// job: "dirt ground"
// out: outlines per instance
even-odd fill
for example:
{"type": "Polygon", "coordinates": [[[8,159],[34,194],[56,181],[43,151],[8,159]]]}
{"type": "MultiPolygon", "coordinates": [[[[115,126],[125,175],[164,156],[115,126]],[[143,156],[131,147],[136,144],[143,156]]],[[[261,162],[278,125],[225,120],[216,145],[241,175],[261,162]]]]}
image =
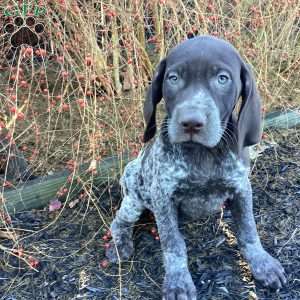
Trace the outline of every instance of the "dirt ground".
{"type": "MultiPolygon", "coordinates": [[[[66,207],[60,212],[49,213],[48,209],[20,213],[12,217],[13,225],[22,236],[22,248],[39,260],[38,272],[27,267],[15,257],[4,252],[0,252],[0,299],[12,300],[51,299],[160,299],[160,289],[164,274],[160,245],[150,232],[155,225],[150,213],[144,215],[136,228],[134,236],[135,244],[135,255],[130,262],[126,262],[121,265],[105,265],[104,256],[104,244],[103,235],[106,229],[105,222],[109,224],[112,218],[110,211],[120,200],[119,187],[113,183],[104,193],[101,189],[95,190],[96,203],[91,200],[82,201],[73,208],[66,207]]],[[[270,291],[253,281],[247,266],[240,256],[238,249],[230,229],[232,222],[229,211],[197,222],[181,225],[186,240],[189,256],[189,267],[198,292],[198,299],[219,300],[223,299],[238,300],[273,300],[277,299],[288,300],[300,300],[300,153],[299,130],[293,130],[270,134],[269,138],[274,139],[277,144],[267,149],[258,157],[253,168],[252,176],[255,216],[262,243],[268,251],[282,262],[288,277],[288,284],[280,292],[270,291]]],[[[13,247],[11,240],[1,240],[2,246],[13,247]]]]}

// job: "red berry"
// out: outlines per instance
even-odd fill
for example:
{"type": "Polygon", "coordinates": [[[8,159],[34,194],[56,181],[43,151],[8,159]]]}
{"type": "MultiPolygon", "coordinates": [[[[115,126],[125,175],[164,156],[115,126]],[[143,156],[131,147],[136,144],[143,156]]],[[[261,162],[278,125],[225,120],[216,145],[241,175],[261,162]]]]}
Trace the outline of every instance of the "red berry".
{"type": "Polygon", "coordinates": [[[86,77],[82,74],[79,74],[77,77],[79,81],[81,81],[86,77]]]}
{"type": "Polygon", "coordinates": [[[62,73],[61,73],[63,78],[67,78],[69,75],[70,74],[66,71],[62,71],[62,73]]]}
{"type": "Polygon", "coordinates": [[[154,227],[153,226],[150,230],[151,234],[155,235],[156,233],[157,235],[157,229],[154,227]]]}
{"type": "Polygon", "coordinates": [[[92,58],[89,56],[88,56],[85,58],[85,62],[87,66],[91,66],[92,64],[92,58]]]}
{"type": "Polygon", "coordinates": [[[107,268],[109,264],[108,260],[106,259],[105,259],[100,262],[100,266],[103,268],[107,268]]]}
{"type": "Polygon", "coordinates": [[[37,49],[35,52],[36,55],[38,56],[45,57],[47,55],[47,51],[44,49],[37,49]]]}
{"type": "Polygon", "coordinates": [[[69,111],[69,105],[65,103],[62,105],[62,109],[65,111],[69,111]]]}
{"type": "Polygon", "coordinates": [[[83,103],[85,103],[84,99],[80,98],[75,101],[79,104],[79,105],[83,103]]]}
{"type": "Polygon", "coordinates": [[[59,56],[58,55],[57,60],[59,63],[63,63],[64,61],[64,57],[63,56],[59,56]]]}
{"type": "Polygon", "coordinates": [[[106,235],[103,235],[102,239],[105,241],[108,241],[109,239],[110,238],[106,235]]]}
{"type": "Polygon", "coordinates": [[[39,261],[33,257],[31,256],[29,256],[28,259],[28,261],[31,267],[33,268],[37,268],[39,264],[39,261]]]}
{"type": "Polygon", "coordinates": [[[77,4],[73,4],[72,6],[74,13],[78,14],[79,12],[80,14],[80,9],[78,5],[77,4]]]}
{"type": "Polygon", "coordinates": [[[32,56],[33,52],[33,49],[30,47],[26,48],[25,47],[24,55],[28,57],[31,56],[32,56]]]}
{"type": "Polygon", "coordinates": [[[25,117],[24,113],[20,112],[17,114],[17,120],[24,120],[25,118],[25,117]]]}
{"type": "Polygon", "coordinates": [[[13,251],[17,256],[22,257],[24,254],[24,249],[22,247],[18,247],[18,248],[13,250],[13,251]]]}
{"type": "Polygon", "coordinates": [[[26,81],[24,80],[23,79],[20,83],[20,87],[24,88],[28,87],[28,85],[26,81]]]}
{"type": "Polygon", "coordinates": [[[106,249],[110,248],[110,243],[105,243],[104,246],[105,250],[106,249]]]}
{"type": "Polygon", "coordinates": [[[15,106],[10,108],[10,112],[15,113],[17,112],[17,108],[15,106]]]}

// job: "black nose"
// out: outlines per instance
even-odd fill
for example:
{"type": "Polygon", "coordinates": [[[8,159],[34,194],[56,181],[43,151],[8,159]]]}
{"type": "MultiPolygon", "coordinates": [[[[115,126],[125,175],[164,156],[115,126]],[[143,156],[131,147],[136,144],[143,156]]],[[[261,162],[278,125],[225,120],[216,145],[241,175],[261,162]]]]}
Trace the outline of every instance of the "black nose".
{"type": "Polygon", "coordinates": [[[198,133],[203,126],[203,123],[201,121],[194,119],[189,119],[181,121],[181,124],[185,132],[185,133],[189,133],[193,134],[194,133],[198,133]]]}

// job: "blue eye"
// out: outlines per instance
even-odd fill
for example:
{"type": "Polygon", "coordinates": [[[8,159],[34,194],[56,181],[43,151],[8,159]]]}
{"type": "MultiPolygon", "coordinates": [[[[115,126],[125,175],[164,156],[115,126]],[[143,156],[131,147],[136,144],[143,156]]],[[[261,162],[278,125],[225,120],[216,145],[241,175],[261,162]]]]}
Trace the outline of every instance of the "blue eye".
{"type": "Polygon", "coordinates": [[[220,74],[218,77],[218,83],[222,84],[223,85],[227,83],[229,79],[229,76],[228,76],[224,74],[220,74]]]}
{"type": "Polygon", "coordinates": [[[171,74],[168,76],[168,80],[172,82],[173,83],[175,83],[178,79],[177,75],[173,74],[171,74]]]}

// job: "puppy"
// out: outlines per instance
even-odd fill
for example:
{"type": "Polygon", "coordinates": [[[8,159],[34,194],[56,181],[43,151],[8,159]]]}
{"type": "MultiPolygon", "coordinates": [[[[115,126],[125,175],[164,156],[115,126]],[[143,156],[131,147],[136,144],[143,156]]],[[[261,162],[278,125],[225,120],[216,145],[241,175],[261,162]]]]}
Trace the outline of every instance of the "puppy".
{"type": "Polygon", "coordinates": [[[232,45],[225,41],[211,36],[201,36],[183,42],[175,48],[159,63],[148,92],[144,107],[146,126],[144,141],[148,143],[156,134],[156,107],[163,97],[165,102],[166,116],[163,122],[158,136],[146,145],[137,158],[128,164],[120,181],[124,196],[121,206],[112,223],[111,228],[114,245],[107,250],[107,257],[112,261],[127,260],[133,253],[132,228],[145,208],[151,209],[155,217],[160,237],[166,274],[163,285],[163,298],[167,300],[196,300],[196,289],[189,272],[185,242],[178,228],[178,219],[181,215],[194,220],[219,211],[224,201],[228,201],[235,225],[235,231],[241,253],[249,264],[254,277],[265,285],[278,289],[286,282],[284,270],[279,262],[265,251],[259,239],[253,214],[251,185],[248,177],[249,169],[248,147],[259,142],[261,135],[261,102],[254,78],[249,68],[232,45]],[[241,105],[238,114],[233,113],[240,97],[241,105]]]}

